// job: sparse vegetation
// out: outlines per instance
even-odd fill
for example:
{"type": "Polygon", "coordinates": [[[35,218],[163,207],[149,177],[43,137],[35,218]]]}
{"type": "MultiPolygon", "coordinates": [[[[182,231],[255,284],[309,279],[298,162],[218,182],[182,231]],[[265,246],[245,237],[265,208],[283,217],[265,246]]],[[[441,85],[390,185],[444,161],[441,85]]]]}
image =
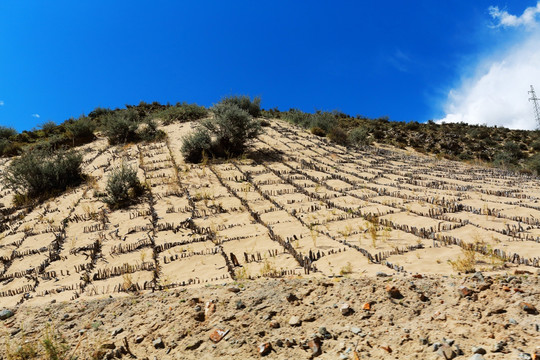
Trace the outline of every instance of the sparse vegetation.
{"type": "Polygon", "coordinates": [[[190,104],[183,102],[185,103],[179,103],[174,106],[169,107],[162,111],[157,114],[156,116],[162,119],[164,125],[168,125],[174,122],[184,122],[198,120],[203,118],[208,115],[208,110],[205,108],[196,104],[190,104]]]}
{"type": "Polygon", "coordinates": [[[458,257],[456,261],[448,260],[448,262],[452,267],[456,271],[464,273],[472,273],[476,271],[475,267],[476,263],[476,252],[471,249],[467,250],[463,249],[462,252],[463,252],[462,256],[458,257]]]}

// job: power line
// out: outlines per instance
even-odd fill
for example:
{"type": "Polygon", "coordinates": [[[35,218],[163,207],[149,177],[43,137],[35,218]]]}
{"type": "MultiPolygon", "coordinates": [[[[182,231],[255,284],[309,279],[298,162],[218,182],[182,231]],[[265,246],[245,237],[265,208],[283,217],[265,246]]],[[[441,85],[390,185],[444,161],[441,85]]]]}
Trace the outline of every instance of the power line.
{"type": "Polygon", "coordinates": [[[528,100],[533,102],[533,103],[535,114],[535,119],[539,127],[540,127],[540,107],[538,101],[540,100],[536,95],[533,85],[530,85],[531,90],[527,92],[532,95],[531,96],[528,100]]]}

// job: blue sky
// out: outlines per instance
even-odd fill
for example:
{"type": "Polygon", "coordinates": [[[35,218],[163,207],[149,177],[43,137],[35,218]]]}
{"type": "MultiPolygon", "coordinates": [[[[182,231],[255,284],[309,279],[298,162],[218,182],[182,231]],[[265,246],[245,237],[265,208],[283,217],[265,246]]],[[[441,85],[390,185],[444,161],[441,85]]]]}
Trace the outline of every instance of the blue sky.
{"type": "MultiPolygon", "coordinates": [[[[263,108],[298,108],[305,111],[337,109],[353,115],[360,114],[372,117],[386,116],[399,121],[438,119],[504,125],[524,128],[534,125],[531,106],[527,101],[527,89],[536,82],[540,91],[540,73],[526,74],[512,91],[524,99],[519,110],[522,122],[512,123],[517,115],[496,112],[496,122],[490,109],[485,115],[475,107],[481,100],[485,89],[501,88],[501,97],[508,98],[505,76],[511,76],[505,67],[512,58],[514,72],[523,67],[514,54],[528,50],[538,37],[536,1],[514,0],[510,2],[476,0],[352,1],[135,1],[23,1],[8,0],[0,2],[0,124],[24,130],[49,120],[57,122],[89,112],[97,106],[114,108],[146,101],[172,102],[185,101],[210,106],[225,95],[242,94],[261,96],[263,108]],[[498,64],[503,76],[485,80],[498,64]]],[[[531,68],[540,68],[535,62],[538,51],[533,54],[526,53],[531,68]]],[[[497,95],[488,94],[490,99],[497,99],[497,95]]]]}

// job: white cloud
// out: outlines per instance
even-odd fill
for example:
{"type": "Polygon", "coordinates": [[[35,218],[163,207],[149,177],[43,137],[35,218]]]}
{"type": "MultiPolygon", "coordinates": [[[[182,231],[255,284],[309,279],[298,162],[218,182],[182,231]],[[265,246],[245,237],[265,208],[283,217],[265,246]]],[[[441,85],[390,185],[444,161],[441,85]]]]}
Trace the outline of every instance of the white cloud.
{"type": "Polygon", "coordinates": [[[5,104],[3,100],[0,100],[0,106],[4,106],[4,104],[5,104]]]}
{"type": "Polygon", "coordinates": [[[529,27],[537,27],[536,19],[536,15],[540,13],[540,0],[536,6],[526,8],[522,15],[518,16],[510,14],[505,10],[501,10],[496,6],[491,6],[488,10],[493,19],[498,20],[498,24],[494,25],[497,27],[517,27],[522,26],[529,27]]]}
{"type": "MultiPolygon", "coordinates": [[[[515,129],[527,129],[531,130],[537,128],[532,103],[528,101],[530,85],[535,85],[538,94],[540,94],[540,33],[538,29],[523,35],[523,40],[509,48],[500,55],[488,57],[480,61],[477,65],[475,74],[461,82],[460,86],[450,91],[444,106],[445,117],[437,122],[463,122],[471,124],[485,124],[491,126],[495,125],[515,129]]],[[[519,18],[504,12],[500,12],[497,8],[489,8],[499,11],[501,24],[528,24],[528,21],[534,21],[531,8],[527,9],[519,18]]],[[[540,2],[535,9],[540,10],[540,2]]]]}
{"type": "Polygon", "coordinates": [[[40,118],[40,115],[36,113],[31,115],[31,116],[35,118],[40,118]]]}

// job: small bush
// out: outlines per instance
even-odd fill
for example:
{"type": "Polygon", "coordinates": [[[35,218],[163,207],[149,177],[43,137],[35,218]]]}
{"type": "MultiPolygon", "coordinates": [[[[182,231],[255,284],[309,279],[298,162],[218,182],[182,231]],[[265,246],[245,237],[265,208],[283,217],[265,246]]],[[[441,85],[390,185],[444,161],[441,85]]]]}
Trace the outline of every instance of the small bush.
{"type": "Polygon", "coordinates": [[[103,201],[112,209],[124,208],[137,201],[138,197],[143,194],[145,189],[137,177],[137,171],[134,169],[123,164],[121,167],[113,171],[111,175],[109,176],[106,187],[106,196],[103,201]]]}
{"type": "Polygon", "coordinates": [[[369,145],[371,144],[371,140],[369,136],[369,132],[367,128],[363,127],[355,127],[349,134],[349,140],[351,144],[358,146],[364,146],[369,145]]]}
{"type": "Polygon", "coordinates": [[[106,114],[103,120],[103,129],[105,134],[108,138],[111,145],[119,144],[123,144],[137,140],[137,130],[141,122],[142,122],[137,111],[131,108],[123,111],[115,112],[106,114]]]}
{"type": "Polygon", "coordinates": [[[208,130],[211,136],[215,137],[215,142],[213,142],[212,150],[213,154],[219,157],[226,156],[237,156],[241,154],[245,151],[249,141],[259,135],[261,131],[260,123],[252,118],[249,113],[233,104],[217,104],[212,109],[214,113],[215,117],[202,122],[201,125],[208,130]]]}
{"type": "Polygon", "coordinates": [[[39,125],[42,130],[47,134],[51,133],[52,132],[56,129],[57,126],[55,122],[49,120],[39,125]]]}
{"type": "Polygon", "coordinates": [[[183,154],[185,161],[193,163],[199,163],[203,158],[205,154],[207,155],[211,152],[212,142],[210,135],[205,129],[198,129],[197,131],[183,138],[183,141],[181,150],[183,154]]]}
{"type": "Polygon", "coordinates": [[[13,160],[2,175],[2,179],[7,187],[11,189],[17,194],[26,196],[29,198],[37,198],[41,199],[65,190],[69,187],[79,184],[83,178],[81,170],[82,159],[82,155],[75,151],[60,151],[54,152],[49,149],[34,149],[25,153],[20,157],[13,160]]]}
{"type": "Polygon", "coordinates": [[[219,104],[224,105],[234,105],[247,112],[254,117],[259,117],[261,111],[260,106],[261,99],[259,97],[255,97],[252,102],[249,96],[240,96],[237,95],[225,97],[221,100],[219,104]]]}
{"type": "Polygon", "coordinates": [[[348,136],[346,132],[342,129],[338,127],[331,128],[327,135],[330,140],[340,145],[347,146],[348,144],[348,136]]]}
{"type": "Polygon", "coordinates": [[[72,141],[73,146],[83,144],[91,141],[95,138],[94,133],[96,127],[95,123],[90,119],[86,117],[81,117],[77,120],[71,119],[65,123],[66,134],[67,138],[72,141]]]}
{"type": "Polygon", "coordinates": [[[271,123],[267,120],[264,119],[260,121],[260,125],[263,127],[270,127],[271,125],[271,123]]]}
{"type": "Polygon", "coordinates": [[[326,132],[322,129],[319,127],[315,127],[317,126],[313,127],[310,130],[312,134],[320,137],[324,137],[326,136],[326,132]]]}
{"type": "Polygon", "coordinates": [[[157,128],[157,124],[154,120],[146,119],[143,123],[138,129],[136,134],[138,139],[149,142],[153,141],[157,141],[165,138],[166,136],[165,132],[157,128]]]}
{"type": "Polygon", "coordinates": [[[204,107],[193,104],[183,103],[172,106],[158,113],[157,117],[162,119],[164,125],[168,125],[176,121],[181,122],[193,121],[201,119],[208,115],[208,110],[204,107]]]}
{"type": "Polygon", "coordinates": [[[0,139],[8,139],[13,136],[17,135],[17,131],[13,128],[10,127],[0,126],[0,139]]]}
{"type": "Polygon", "coordinates": [[[526,169],[531,170],[529,171],[534,172],[538,175],[540,175],[540,153],[532,156],[528,159],[527,160],[526,165],[526,169]]]}
{"type": "Polygon", "coordinates": [[[474,250],[466,250],[462,249],[463,257],[460,256],[456,261],[448,260],[448,262],[452,267],[456,271],[464,273],[474,273],[475,271],[476,258],[476,254],[474,250]]]}

